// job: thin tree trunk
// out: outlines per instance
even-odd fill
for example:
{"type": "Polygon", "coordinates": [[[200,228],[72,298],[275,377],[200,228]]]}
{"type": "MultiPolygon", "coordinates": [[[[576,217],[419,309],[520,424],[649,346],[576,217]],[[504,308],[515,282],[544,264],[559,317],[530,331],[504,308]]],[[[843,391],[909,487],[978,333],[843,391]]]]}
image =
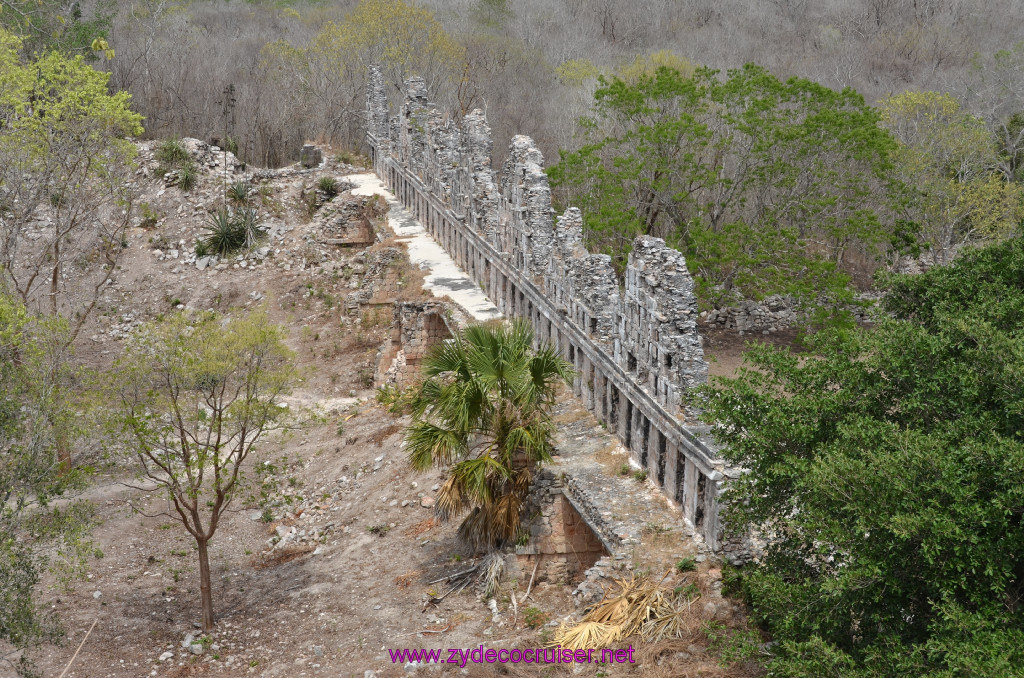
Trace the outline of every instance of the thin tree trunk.
{"type": "Polygon", "coordinates": [[[202,625],[204,633],[208,633],[213,630],[214,622],[214,618],[211,583],[207,540],[203,539],[197,539],[199,555],[199,566],[202,608],[202,625]]]}

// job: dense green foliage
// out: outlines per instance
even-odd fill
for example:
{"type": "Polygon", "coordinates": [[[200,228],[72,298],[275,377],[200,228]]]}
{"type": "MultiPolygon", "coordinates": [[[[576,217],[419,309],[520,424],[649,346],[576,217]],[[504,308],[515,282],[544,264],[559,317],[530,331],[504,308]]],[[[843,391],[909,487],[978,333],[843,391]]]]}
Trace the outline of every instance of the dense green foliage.
{"type": "Polygon", "coordinates": [[[821,333],[804,357],[762,346],[749,353],[750,368],[706,391],[709,419],[715,421],[728,458],[749,471],[729,492],[745,500],[731,503],[726,519],[735,527],[757,526],[772,538],[763,562],[745,569],[740,580],[756,616],[778,640],[769,668],[774,676],[1024,676],[1024,482],[1024,391],[1020,386],[1024,372],[1024,241],[1019,237],[966,255],[949,267],[936,268],[921,276],[892,279],[886,306],[895,314],[874,328],[821,333]]]}
{"type": "Polygon", "coordinates": [[[22,36],[24,40],[23,47],[25,54],[30,55],[48,51],[55,51],[67,54],[79,54],[91,59],[104,52],[109,59],[115,56],[106,41],[117,8],[115,0],[98,0],[91,9],[89,16],[83,14],[81,4],[78,0],[3,0],[0,4],[0,28],[22,36]]]}
{"type": "Polygon", "coordinates": [[[572,378],[572,367],[548,346],[533,351],[533,331],[527,323],[519,321],[507,327],[471,326],[455,339],[438,345],[424,362],[424,382],[412,399],[413,421],[405,433],[410,464],[419,471],[435,466],[447,469],[449,476],[438,494],[435,509],[443,520],[471,511],[460,527],[459,536],[479,550],[518,539],[522,506],[529,489],[534,465],[550,460],[554,427],[550,414],[558,383],[572,378]]]}
{"type": "Polygon", "coordinates": [[[852,89],[838,92],[804,79],[780,80],[762,68],[749,64],[722,77],[715,71],[700,67],[690,75],[665,66],[631,79],[602,79],[595,95],[595,117],[585,122],[588,143],[564,157],[549,173],[566,201],[582,207],[589,244],[621,260],[638,234],[661,236],[685,252],[705,299],[787,293],[806,301],[848,299],[847,278],[838,267],[851,249],[870,250],[886,240],[885,206],[877,200],[886,188],[895,141],[879,124],[879,115],[852,89]]]}
{"type": "Polygon", "coordinates": [[[33,317],[13,298],[0,292],[0,640],[7,648],[0,651],[0,667],[6,666],[22,673],[30,673],[31,666],[20,651],[58,638],[59,632],[55,619],[37,606],[36,587],[44,570],[51,569],[63,580],[80,572],[91,550],[83,532],[91,525],[89,511],[74,503],[57,510],[50,504],[78,486],[89,470],[83,465],[63,469],[58,443],[73,440],[81,411],[72,407],[71,382],[74,376],[66,343],[67,326],[59,320],[33,317]],[[56,553],[46,557],[41,544],[57,545],[56,553]]]}

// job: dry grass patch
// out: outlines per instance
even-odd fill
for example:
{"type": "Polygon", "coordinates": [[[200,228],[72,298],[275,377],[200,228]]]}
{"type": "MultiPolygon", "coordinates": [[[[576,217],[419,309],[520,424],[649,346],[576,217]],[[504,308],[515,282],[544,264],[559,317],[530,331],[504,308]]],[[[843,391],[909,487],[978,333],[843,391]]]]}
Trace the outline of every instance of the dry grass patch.
{"type": "Polygon", "coordinates": [[[436,517],[431,517],[415,524],[407,528],[403,531],[403,535],[409,537],[417,537],[439,526],[440,524],[436,517]]]}
{"type": "Polygon", "coordinates": [[[279,566],[297,559],[314,551],[317,546],[306,544],[295,544],[273,551],[253,556],[252,561],[252,567],[257,570],[270,568],[279,566]]]}

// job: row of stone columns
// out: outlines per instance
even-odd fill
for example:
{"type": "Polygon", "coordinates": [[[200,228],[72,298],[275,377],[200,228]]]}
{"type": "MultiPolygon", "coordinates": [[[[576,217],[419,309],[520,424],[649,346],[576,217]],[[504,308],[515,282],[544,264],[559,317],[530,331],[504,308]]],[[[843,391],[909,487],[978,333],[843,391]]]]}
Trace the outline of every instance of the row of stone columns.
{"type": "MultiPolygon", "coordinates": [[[[434,238],[471,277],[478,282],[504,315],[525,318],[532,323],[538,341],[552,344],[572,363],[577,373],[573,385],[574,392],[590,410],[614,432],[628,449],[632,460],[641,466],[672,500],[681,506],[684,518],[714,546],[717,526],[706,526],[706,517],[716,514],[715,484],[684,452],[682,441],[677,441],[625,394],[610,372],[601,367],[599,357],[600,347],[592,340],[585,349],[569,339],[570,334],[562,328],[562,323],[574,323],[575,319],[564,317],[542,307],[541,300],[534,301],[532,292],[513,275],[505,273],[497,263],[501,256],[483,238],[471,238],[460,218],[434,198],[396,165],[385,161],[385,180],[402,203],[409,206],[414,215],[434,238]]],[[[589,337],[584,326],[578,329],[581,336],[589,337]]],[[[613,357],[607,354],[604,360],[613,365],[613,357]]],[[[513,262],[506,262],[505,268],[515,269],[513,262]]]]}

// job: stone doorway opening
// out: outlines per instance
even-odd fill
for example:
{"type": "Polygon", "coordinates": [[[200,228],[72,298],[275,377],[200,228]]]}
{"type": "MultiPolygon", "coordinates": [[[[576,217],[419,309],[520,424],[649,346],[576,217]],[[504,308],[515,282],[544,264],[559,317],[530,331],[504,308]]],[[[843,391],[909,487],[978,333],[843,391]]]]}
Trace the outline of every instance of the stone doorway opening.
{"type": "Polygon", "coordinates": [[[532,573],[536,566],[536,580],[562,584],[577,584],[584,579],[586,570],[590,568],[601,558],[610,554],[602,540],[560,488],[556,488],[548,495],[549,500],[540,506],[540,513],[531,524],[529,545],[517,549],[519,564],[524,573],[532,573]]]}

